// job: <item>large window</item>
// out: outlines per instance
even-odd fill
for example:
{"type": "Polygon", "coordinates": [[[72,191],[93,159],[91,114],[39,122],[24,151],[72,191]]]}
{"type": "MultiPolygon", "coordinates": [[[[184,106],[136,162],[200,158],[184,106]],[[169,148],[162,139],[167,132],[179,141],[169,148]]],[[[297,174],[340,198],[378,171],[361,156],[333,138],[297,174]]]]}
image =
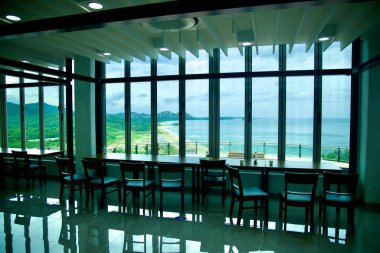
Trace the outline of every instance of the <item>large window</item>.
{"type": "Polygon", "coordinates": [[[306,49],[304,44],[295,44],[290,54],[289,51],[289,46],[287,46],[287,54],[286,58],[287,60],[286,62],[287,70],[309,70],[314,69],[314,46],[312,46],[306,53],[306,49]]]}
{"type": "Polygon", "coordinates": [[[235,79],[221,79],[220,82],[220,157],[228,157],[231,152],[244,154],[244,115],[245,109],[244,103],[245,91],[244,78],[239,78],[235,79]]]}
{"type": "MultiPolygon", "coordinates": [[[[21,129],[20,106],[20,88],[10,88],[6,90],[7,108],[7,113],[8,143],[8,147],[15,148],[21,148],[21,129]]],[[[8,84],[19,83],[19,78],[14,77],[10,76],[6,76],[6,83],[8,84]]]]}
{"type": "Polygon", "coordinates": [[[262,153],[266,159],[277,159],[278,145],[278,78],[253,78],[252,81],[252,152],[262,153]]]}
{"type": "Polygon", "coordinates": [[[171,59],[166,58],[161,55],[158,56],[157,65],[157,74],[158,76],[165,75],[178,75],[179,71],[179,66],[178,68],[179,61],[179,57],[175,54],[172,53],[171,55],[171,59]]]}
{"type": "Polygon", "coordinates": [[[244,72],[245,70],[245,61],[244,54],[240,54],[240,51],[236,48],[232,48],[228,49],[228,56],[225,56],[221,51],[220,56],[220,71],[221,73],[232,72],[244,72]]]}
{"type": "Polygon", "coordinates": [[[314,90],[314,77],[288,77],[286,81],[286,146],[285,151],[286,159],[308,160],[312,160],[313,154],[313,136],[314,90]]]}
{"type": "Polygon", "coordinates": [[[208,148],[209,128],[209,80],[187,80],[186,83],[186,156],[196,156],[205,157],[209,152],[208,148]]]}
{"type": "Polygon", "coordinates": [[[59,109],[59,86],[53,87],[44,87],[44,113],[45,135],[45,149],[52,150],[60,150],[60,121],[58,107],[59,109]]]}
{"type": "Polygon", "coordinates": [[[186,74],[196,74],[209,73],[209,57],[206,51],[200,49],[199,54],[199,58],[196,58],[195,56],[188,52],[186,52],[186,74]]]}
{"type": "Polygon", "coordinates": [[[158,153],[164,155],[171,155],[178,154],[179,150],[179,90],[178,81],[165,81],[157,83],[157,117],[158,125],[157,129],[158,137],[158,153]]]}
{"type": "Polygon", "coordinates": [[[349,162],[349,157],[350,126],[350,96],[351,92],[350,85],[350,77],[346,76],[327,76],[322,78],[322,128],[321,151],[321,158],[324,160],[329,160],[341,162],[349,162]]]}
{"type": "Polygon", "coordinates": [[[138,83],[131,83],[131,141],[132,153],[141,154],[151,154],[151,90],[151,86],[149,82],[140,82],[138,83]]]}
{"type": "Polygon", "coordinates": [[[258,50],[259,53],[256,52],[255,48],[253,48],[252,65],[252,71],[278,71],[279,69],[279,48],[278,46],[272,47],[274,46],[260,46],[258,50]]]}
{"type": "MultiPolygon", "coordinates": [[[[26,142],[26,148],[40,148],[40,122],[39,117],[40,113],[39,106],[39,90],[36,86],[32,88],[24,88],[25,96],[25,105],[24,110],[25,120],[26,142]]],[[[24,83],[32,83],[37,80],[25,79],[24,83]]],[[[32,72],[27,73],[37,74],[38,73],[32,72]]]]}
{"type": "MultiPolygon", "coordinates": [[[[116,153],[125,153],[125,118],[124,103],[125,99],[124,90],[124,83],[110,83],[105,85],[106,93],[106,151],[116,153]]],[[[124,62],[122,61],[121,63],[117,63],[113,62],[110,64],[106,65],[106,77],[109,78],[124,77],[124,62]]]]}

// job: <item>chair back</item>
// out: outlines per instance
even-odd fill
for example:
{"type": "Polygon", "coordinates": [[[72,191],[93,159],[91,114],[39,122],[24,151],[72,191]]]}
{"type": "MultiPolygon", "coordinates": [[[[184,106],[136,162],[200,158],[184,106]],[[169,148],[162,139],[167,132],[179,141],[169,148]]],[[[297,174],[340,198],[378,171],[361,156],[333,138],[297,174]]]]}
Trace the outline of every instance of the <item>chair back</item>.
{"type": "Polygon", "coordinates": [[[30,167],[30,163],[29,156],[27,153],[27,151],[18,151],[12,150],[12,155],[14,160],[14,164],[17,170],[18,169],[27,169],[30,167]]]}
{"type": "Polygon", "coordinates": [[[356,188],[358,182],[359,176],[358,174],[343,174],[324,172],[323,176],[323,180],[324,196],[327,192],[344,193],[352,195],[352,198],[355,194],[356,188]]]}
{"type": "Polygon", "coordinates": [[[231,189],[233,194],[238,194],[241,196],[243,196],[243,192],[242,183],[239,170],[238,168],[234,168],[229,166],[227,166],[229,174],[229,176],[231,184],[231,189]]]}
{"type": "Polygon", "coordinates": [[[162,181],[169,180],[175,180],[184,182],[184,168],[183,164],[177,163],[159,163],[158,165],[159,177],[160,185],[162,181]]]}
{"type": "Polygon", "coordinates": [[[88,179],[86,180],[90,180],[94,178],[101,178],[101,183],[104,184],[104,167],[101,160],[95,159],[82,159],[82,162],[86,178],[88,179]]]}
{"type": "Polygon", "coordinates": [[[226,160],[207,160],[201,159],[200,161],[200,165],[202,173],[202,175],[220,177],[221,175],[224,179],[226,167],[226,160]]]}
{"type": "Polygon", "coordinates": [[[58,157],[56,156],[55,158],[61,179],[65,177],[70,176],[70,178],[72,181],[75,173],[74,166],[74,165],[72,160],[68,158],[64,158],[58,157]]]}
{"type": "Polygon", "coordinates": [[[120,169],[122,177],[122,181],[124,185],[129,181],[131,180],[136,181],[142,181],[143,183],[144,188],[145,186],[146,173],[145,170],[145,163],[143,162],[120,162],[120,169]],[[132,174],[132,177],[128,176],[128,175],[132,174]],[[139,176],[142,175],[142,177],[139,176]]]}
{"type": "Polygon", "coordinates": [[[297,192],[307,194],[311,194],[313,198],[315,195],[318,178],[319,174],[317,173],[303,173],[285,172],[285,195],[289,192],[297,192]]]}

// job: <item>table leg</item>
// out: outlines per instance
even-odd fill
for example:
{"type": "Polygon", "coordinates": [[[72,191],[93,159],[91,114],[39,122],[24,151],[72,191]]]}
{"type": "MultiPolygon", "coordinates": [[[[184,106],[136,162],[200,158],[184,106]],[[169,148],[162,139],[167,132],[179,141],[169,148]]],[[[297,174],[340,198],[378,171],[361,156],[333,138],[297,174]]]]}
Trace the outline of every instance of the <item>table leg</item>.
{"type": "Polygon", "coordinates": [[[192,169],[192,202],[194,205],[195,201],[195,193],[197,190],[197,188],[195,184],[195,167],[193,164],[192,169]]]}

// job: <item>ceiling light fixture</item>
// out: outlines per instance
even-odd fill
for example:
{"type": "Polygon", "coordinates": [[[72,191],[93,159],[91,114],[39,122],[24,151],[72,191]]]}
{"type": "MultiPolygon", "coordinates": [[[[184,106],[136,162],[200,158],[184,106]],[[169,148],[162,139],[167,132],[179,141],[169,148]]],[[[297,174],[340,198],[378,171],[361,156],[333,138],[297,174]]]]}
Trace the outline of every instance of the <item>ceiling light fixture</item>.
{"type": "Polygon", "coordinates": [[[108,52],[104,52],[103,55],[106,56],[110,56],[112,54],[108,52]]]}
{"type": "Polygon", "coordinates": [[[160,47],[159,50],[162,51],[169,51],[169,49],[165,47],[160,47]]]}
{"type": "Polygon", "coordinates": [[[20,17],[13,15],[6,15],[6,19],[13,21],[19,21],[22,19],[20,17]]]}
{"type": "Polygon", "coordinates": [[[241,43],[243,47],[244,46],[250,46],[254,43],[247,41],[241,43]]]}
{"type": "Polygon", "coordinates": [[[331,38],[327,37],[320,37],[318,40],[322,42],[327,41],[331,38]]]}
{"type": "Polygon", "coordinates": [[[89,1],[88,6],[92,9],[98,10],[103,9],[103,5],[98,2],[90,2],[89,1]]]}

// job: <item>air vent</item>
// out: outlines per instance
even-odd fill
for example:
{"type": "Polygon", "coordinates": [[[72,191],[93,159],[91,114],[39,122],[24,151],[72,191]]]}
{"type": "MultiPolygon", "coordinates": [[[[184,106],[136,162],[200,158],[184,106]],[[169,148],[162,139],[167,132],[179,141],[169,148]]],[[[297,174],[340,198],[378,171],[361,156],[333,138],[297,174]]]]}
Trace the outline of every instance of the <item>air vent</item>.
{"type": "Polygon", "coordinates": [[[172,32],[191,29],[197,26],[198,22],[198,18],[180,18],[176,19],[160,20],[145,23],[141,23],[141,26],[142,25],[150,30],[155,31],[174,31],[172,32]]]}

